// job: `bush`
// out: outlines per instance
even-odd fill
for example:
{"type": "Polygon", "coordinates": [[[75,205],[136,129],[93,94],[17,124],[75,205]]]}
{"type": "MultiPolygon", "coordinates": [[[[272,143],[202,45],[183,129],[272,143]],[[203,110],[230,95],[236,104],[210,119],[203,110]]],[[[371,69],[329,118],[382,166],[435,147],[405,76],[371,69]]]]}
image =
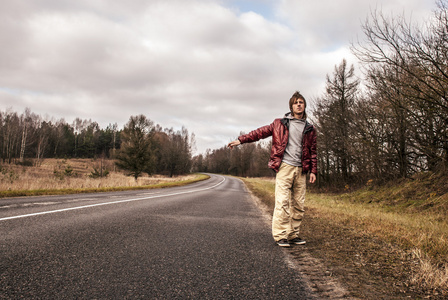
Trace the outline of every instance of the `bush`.
{"type": "Polygon", "coordinates": [[[90,178],[94,178],[94,179],[98,178],[107,177],[109,174],[109,170],[105,169],[103,171],[102,167],[101,169],[99,169],[95,167],[92,169],[94,169],[89,176],[90,178]]]}
{"type": "Polygon", "coordinates": [[[77,177],[78,175],[73,169],[70,165],[65,166],[65,170],[61,170],[64,166],[63,167],[64,160],[62,164],[58,164],[58,167],[54,169],[54,176],[59,179],[62,180],[66,177],[77,177]]]}

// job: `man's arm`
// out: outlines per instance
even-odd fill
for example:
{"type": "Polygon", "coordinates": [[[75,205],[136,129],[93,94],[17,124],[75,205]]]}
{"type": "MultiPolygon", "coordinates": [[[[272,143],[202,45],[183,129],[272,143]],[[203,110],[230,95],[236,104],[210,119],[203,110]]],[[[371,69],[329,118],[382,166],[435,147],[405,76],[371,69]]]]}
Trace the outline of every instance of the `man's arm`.
{"type": "Polygon", "coordinates": [[[266,137],[272,136],[274,125],[273,127],[274,122],[272,124],[264,126],[252,131],[247,134],[241,135],[238,139],[241,143],[242,144],[246,143],[250,143],[258,141],[261,139],[268,138],[266,137]]]}
{"type": "Polygon", "coordinates": [[[272,135],[273,129],[273,122],[272,124],[261,127],[248,133],[249,134],[242,135],[236,140],[229,143],[228,147],[232,149],[235,146],[237,146],[244,143],[249,143],[258,141],[258,140],[266,138],[272,135]]]}
{"type": "Polygon", "coordinates": [[[316,181],[317,169],[317,142],[316,131],[317,130],[313,129],[312,134],[312,140],[310,152],[311,158],[311,168],[310,179],[310,183],[314,183],[316,181]]]}

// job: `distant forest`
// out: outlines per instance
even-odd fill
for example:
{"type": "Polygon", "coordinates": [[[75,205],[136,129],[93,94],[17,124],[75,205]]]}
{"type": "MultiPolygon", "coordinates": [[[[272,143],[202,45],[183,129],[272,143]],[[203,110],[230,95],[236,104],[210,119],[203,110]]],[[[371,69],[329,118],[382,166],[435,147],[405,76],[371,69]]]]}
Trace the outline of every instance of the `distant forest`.
{"type": "Polygon", "coordinates": [[[132,171],[130,175],[135,175],[135,166],[129,166],[123,165],[131,159],[135,165],[139,161],[143,161],[143,165],[137,166],[137,170],[150,174],[155,173],[173,175],[189,173],[191,171],[192,157],[191,149],[194,145],[194,135],[189,135],[187,128],[177,131],[156,125],[144,116],[132,116],[123,129],[118,129],[117,124],[109,125],[104,129],[99,127],[97,122],[77,118],[72,124],[68,124],[64,119],[56,120],[45,120],[40,116],[27,109],[21,114],[8,110],[0,113],[0,155],[2,163],[14,163],[26,165],[38,164],[45,158],[114,158],[122,162],[124,169],[132,171]]]}

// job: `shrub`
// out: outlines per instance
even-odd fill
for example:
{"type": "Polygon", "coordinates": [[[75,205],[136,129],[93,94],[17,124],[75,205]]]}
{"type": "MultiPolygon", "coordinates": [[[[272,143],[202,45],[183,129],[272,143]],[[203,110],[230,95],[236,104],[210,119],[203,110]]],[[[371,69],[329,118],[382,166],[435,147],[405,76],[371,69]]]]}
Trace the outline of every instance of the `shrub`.
{"type": "Polygon", "coordinates": [[[100,169],[93,167],[94,170],[92,171],[90,175],[87,175],[91,178],[98,178],[107,177],[109,174],[109,170],[105,169],[103,170],[102,168],[100,169]]]}

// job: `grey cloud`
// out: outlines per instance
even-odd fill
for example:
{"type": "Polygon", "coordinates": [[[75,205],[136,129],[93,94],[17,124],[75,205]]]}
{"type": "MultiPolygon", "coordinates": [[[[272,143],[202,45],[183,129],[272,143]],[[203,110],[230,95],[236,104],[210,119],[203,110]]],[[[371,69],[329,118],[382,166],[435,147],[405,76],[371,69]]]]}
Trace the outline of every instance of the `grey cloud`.
{"type": "Polygon", "coordinates": [[[380,10],[387,14],[399,15],[404,13],[407,18],[413,17],[414,20],[420,20],[427,17],[429,12],[435,7],[435,0],[411,0],[407,1],[395,0],[386,0],[364,1],[342,0],[334,1],[330,0],[310,1],[281,0],[276,10],[278,15],[288,20],[291,25],[296,29],[301,42],[302,47],[311,49],[314,51],[331,51],[345,45],[362,34],[361,25],[374,9],[380,10]]]}
{"type": "Polygon", "coordinates": [[[0,40],[9,46],[0,48],[0,104],[3,108],[11,106],[19,112],[28,106],[35,113],[48,114],[58,118],[64,117],[69,122],[76,117],[97,121],[102,126],[116,122],[122,127],[131,115],[144,114],[161,126],[179,128],[183,126],[195,133],[199,152],[223,146],[242,131],[247,131],[268,123],[288,110],[287,102],[292,93],[297,89],[310,98],[321,89],[327,73],[347,55],[348,38],[356,29],[362,14],[350,8],[356,8],[358,1],[350,1],[350,7],[341,7],[329,13],[323,11],[317,16],[309,12],[318,12],[319,5],[287,0],[271,3],[278,6],[278,20],[270,20],[253,12],[241,13],[224,6],[225,1],[197,0],[148,1],[144,0],[118,1],[94,0],[71,1],[65,0],[5,0],[0,13],[0,40]],[[331,49],[321,53],[318,49],[324,44],[331,49]],[[308,41],[307,47],[303,46],[303,39],[308,41]]]}

